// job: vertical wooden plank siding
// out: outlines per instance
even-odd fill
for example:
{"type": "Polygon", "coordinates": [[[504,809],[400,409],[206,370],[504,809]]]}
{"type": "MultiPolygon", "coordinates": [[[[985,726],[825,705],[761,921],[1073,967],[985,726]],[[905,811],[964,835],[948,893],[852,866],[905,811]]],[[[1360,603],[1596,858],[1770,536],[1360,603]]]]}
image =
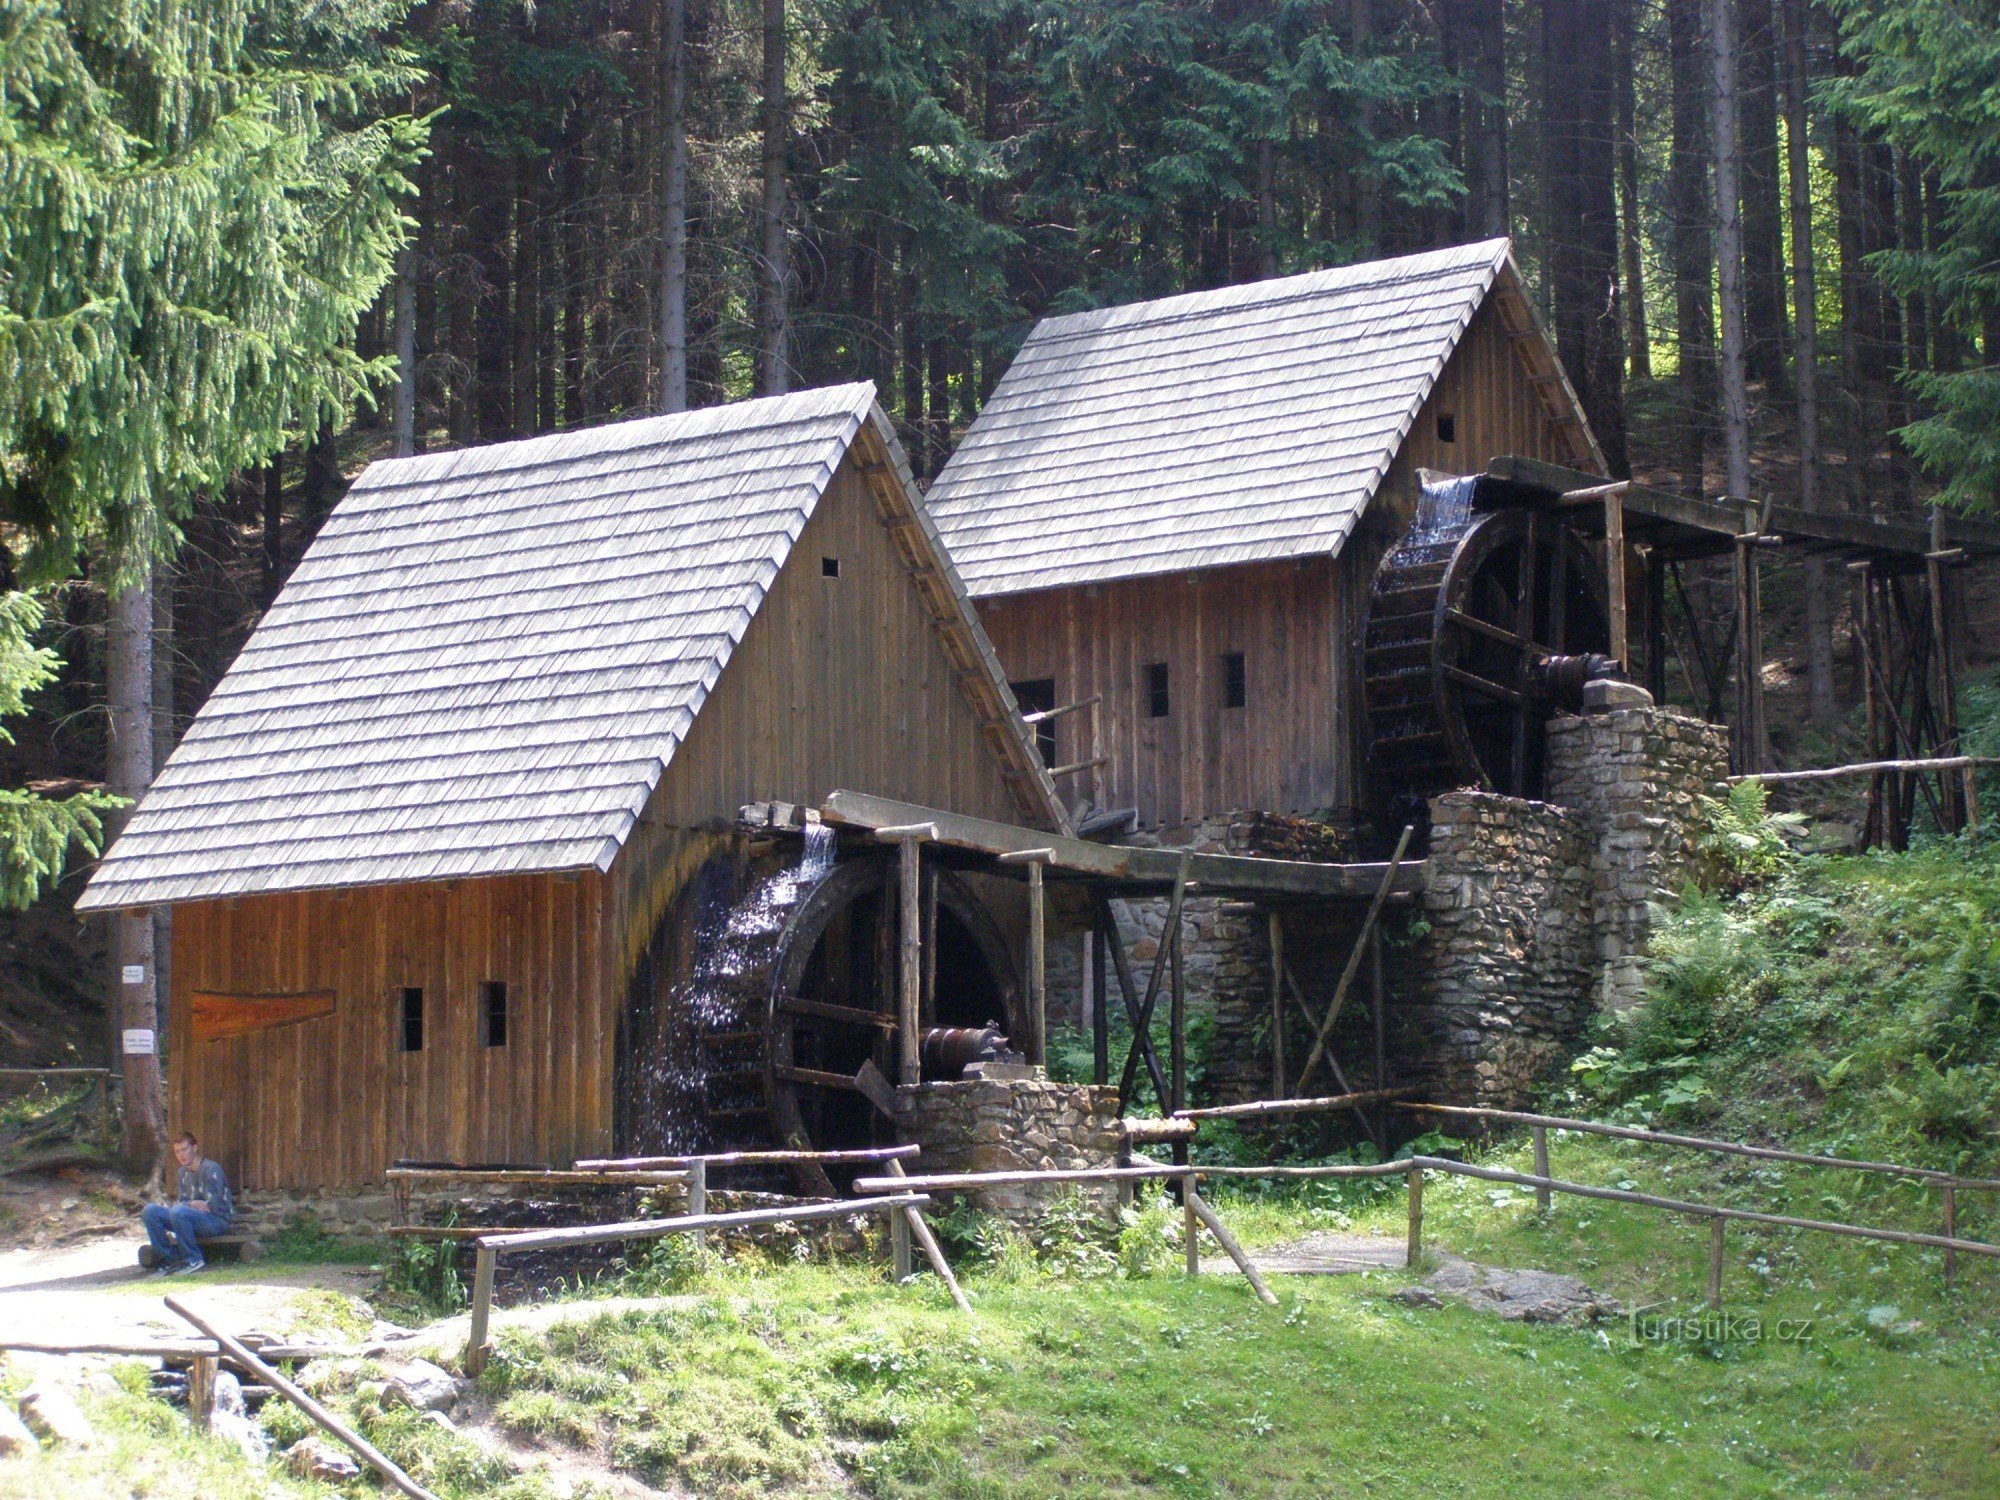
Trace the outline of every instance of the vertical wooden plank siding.
{"type": "Polygon", "coordinates": [[[398,1157],[564,1162],[609,1148],[610,1043],[597,959],[600,935],[593,895],[601,876],[540,876],[264,896],[184,906],[176,914],[169,1036],[171,1126],[195,1131],[247,1190],[367,1185],[398,1157]],[[191,993],[278,993],[333,989],[333,1014],[213,1043],[191,1041],[191,993]],[[485,979],[508,985],[509,1033],[505,1047],[481,1047],[478,985],[485,979]],[[401,1052],[400,1002],[405,985],[425,990],[425,1038],[421,1052],[401,1052]],[[560,1049],[569,1061],[552,1075],[549,1058],[560,1049]]]}
{"type": "Polygon", "coordinates": [[[1356,806],[1366,749],[1359,648],[1374,567],[1414,517],[1419,466],[1454,473],[1481,472],[1493,456],[1516,454],[1566,463],[1588,462],[1577,438],[1556,421],[1547,379],[1531,371],[1521,340],[1510,332],[1496,300],[1480,307],[1389,467],[1365,516],[1337,557],[1261,563],[1042,591],[981,601],[979,613],[1010,680],[1055,679],[1058,704],[1102,694],[1096,750],[1088,712],[1056,721],[1059,763],[1109,756],[1106,767],[1063,781],[1062,793],[1087,792],[1102,807],[1138,806],[1144,827],[1172,827],[1213,813],[1252,808],[1298,814],[1356,806]],[[1222,707],[1222,655],[1239,651],[1246,657],[1246,706],[1222,707]],[[1147,714],[1146,667],[1157,661],[1169,665],[1171,712],[1159,720],[1147,714]]]}

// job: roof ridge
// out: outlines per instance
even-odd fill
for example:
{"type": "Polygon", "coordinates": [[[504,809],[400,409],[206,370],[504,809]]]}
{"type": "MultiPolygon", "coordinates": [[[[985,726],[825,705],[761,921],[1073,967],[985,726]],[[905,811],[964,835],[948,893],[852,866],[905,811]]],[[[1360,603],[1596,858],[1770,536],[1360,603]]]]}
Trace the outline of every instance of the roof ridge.
{"type": "Polygon", "coordinates": [[[1510,240],[1500,238],[1272,278],[1042,318],[1028,338],[1029,345],[1102,332],[1114,326],[1120,331],[1203,318],[1241,309],[1274,307],[1388,280],[1415,282],[1485,264],[1490,279],[1509,252],[1510,240]],[[1405,274],[1395,275],[1391,268],[1403,268],[1405,274]]]}

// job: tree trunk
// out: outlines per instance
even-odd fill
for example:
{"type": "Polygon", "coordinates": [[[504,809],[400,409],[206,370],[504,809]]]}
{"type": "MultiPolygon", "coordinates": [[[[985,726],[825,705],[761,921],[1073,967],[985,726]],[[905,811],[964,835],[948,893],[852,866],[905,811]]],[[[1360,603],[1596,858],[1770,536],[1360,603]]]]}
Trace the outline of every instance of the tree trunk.
{"type": "MultiPolygon", "coordinates": [[[[1365,257],[1378,252],[1381,241],[1381,205],[1380,182],[1372,162],[1365,161],[1355,167],[1353,184],[1356,237],[1365,257]]],[[[1351,0],[1349,8],[1353,51],[1358,58],[1365,59],[1373,53],[1373,0],[1351,0]]],[[[1357,105],[1354,126],[1364,143],[1373,144],[1376,120],[1374,103],[1365,99],[1357,105]]]]}
{"type": "Polygon", "coordinates": [[[1679,400],[1677,460],[1683,492],[1697,497],[1706,493],[1706,437],[1713,411],[1715,336],[1713,321],[1713,262],[1710,245],[1711,208],[1707,188],[1708,92],[1701,54],[1702,19],[1699,0],[1667,0],[1672,101],[1669,250],[1673,261],[1679,400]]]}
{"type": "Polygon", "coordinates": [[[1737,0],[1738,42],[1738,161],[1744,258],[1745,355],[1748,378],[1766,381],[1774,389],[1783,385],[1787,333],[1784,288],[1783,218],[1778,165],[1776,74],[1772,0],[1737,0]]]}
{"type": "Polygon", "coordinates": [[[1635,30],[1634,0],[1618,0],[1614,34],[1615,52],[1613,63],[1616,108],[1618,197],[1626,349],[1629,373],[1633,380],[1652,379],[1649,335],[1645,304],[1639,188],[1639,154],[1636,123],[1635,30]]]}
{"type": "Polygon", "coordinates": [[[1476,185],[1477,211],[1470,219],[1477,234],[1492,238],[1510,233],[1506,43],[1502,0],[1465,0],[1474,50],[1470,73],[1478,96],[1467,104],[1467,133],[1471,146],[1470,176],[1476,185]]]}
{"type": "MultiPolygon", "coordinates": [[[[174,591],[175,569],[170,562],[155,563],[152,591],[151,694],[151,764],[154,774],[164,766],[176,743],[175,714],[175,604],[174,591]]],[[[163,905],[152,910],[156,995],[163,998],[171,995],[172,905],[163,905]]],[[[159,1007],[160,1044],[166,1046],[166,1007],[159,1007]]]]}
{"type": "Polygon", "coordinates": [[[394,454],[400,458],[415,453],[415,435],[417,380],[416,355],[416,290],[414,268],[414,247],[407,244],[398,252],[394,290],[394,336],[397,365],[397,380],[394,395],[394,454]]]}
{"type": "MultiPolygon", "coordinates": [[[[1806,40],[1807,0],[1784,0],[1788,178],[1793,254],[1795,384],[1799,427],[1799,504],[1809,512],[1820,509],[1816,287],[1809,140],[1809,79],[1806,40]]],[[[1825,558],[1813,557],[1806,563],[1806,657],[1809,713],[1814,722],[1829,728],[1839,717],[1834,684],[1830,578],[1825,558]]]]}
{"type": "Polygon", "coordinates": [[[518,163],[511,175],[514,186],[512,252],[509,258],[510,295],[509,304],[512,430],[519,435],[530,436],[542,430],[538,404],[539,352],[537,346],[539,303],[539,247],[538,240],[540,163],[532,161],[518,163]]]}
{"type": "Polygon", "coordinates": [[[658,328],[660,374],[658,410],[665,414],[687,408],[687,222],[686,69],[685,46],[686,0],[662,0],[662,143],[658,328]]]}
{"type": "Polygon", "coordinates": [[[1274,278],[1278,273],[1274,146],[1268,138],[1258,142],[1257,169],[1257,201],[1258,275],[1265,279],[1274,278]]]}
{"type": "Polygon", "coordinates": [[[262,597],[266,608],[275,598],[283,578],[283,489],[284,454],[280,451],[273,453],[262,474],[261,538],[262,544],[262,597]]]}
{"type": "MultiPolygon", "coordinates": [[[[154,923],[150,911],[112,913],[111,948],[116,969],[111,1011],[120,1018],[124,1119],[122,1156],[129,1171],[159,1171],[166,1129],[158,1043],[158,1002],[154,923]]],[[[107,752],[107,790],[135,802],[150,785],[154,775],[153,666],[154,618],[152,562],[149,556],[133,570],[135,574],[109,601],[106,652],[106,693],[110,730],[107,752]]],[[[115,839],[130,813],[121,811],[108,831],[115,839]]]]}
{"type": "Polygon", "coordinates": [[[1725,451],[1725,493],[1728,500],[1742,504],[1750,498],[1749,426],[1745,343],[1744,252],[1739,175],[1733,0],[1706,0],[1712,70],[1712,129],[1715,215],[1721,321],[1721,386],[1725,451]]]}
{"type": "Polygon", "coordinates": [[[787,253],[785,227],[787,181],[787,139],[789,115],[786,87],[785,0],[763,0],[762,201],[760,211],[761,244],[758,310],[760,330],[758,361],[760,395],[781,395],[788,389],[787,350],[787,253]]]}
{"type": "Polygon", "coordinates": [[[1627,473],[1622,384],[1623,336],[1619,306],[1620,255],[1615,190],[1614,116],[1611,44],[1600,9],[1588,0],[1548,0],[1544,10],[1544,66],[1551,85],[1559,75],[1565,82],[1545,93],[1547,153],[1544,169],[1549,184],[1548,263],[1552,312],[1559,352],[1614,476],[1627,473]]]}

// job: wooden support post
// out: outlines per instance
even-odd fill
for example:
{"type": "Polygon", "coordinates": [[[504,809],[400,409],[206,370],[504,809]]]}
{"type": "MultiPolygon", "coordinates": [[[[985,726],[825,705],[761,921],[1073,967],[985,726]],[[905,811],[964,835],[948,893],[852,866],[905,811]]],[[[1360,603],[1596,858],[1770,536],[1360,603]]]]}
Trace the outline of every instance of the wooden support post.
{"type": "MultiPolygon", "coordinates": [[[[1534,1175],[1539,1178],[1547,1178],[1551,1176],[1546,1126],[1536,1125],[1531,1128],[1534,1175]]],[[[1546,1217],[1552,1209],[1552,1190],[1544,1184],[1534,1189],[1538,1211],[1546,1217]]]]}
{"type": "Polygon", "coordinates": [[[1197,1180],[1192,1173],[1180,1179],[1183,1213],[1185,1272],[1189,1277],[1196,1277],[1200,1273],[1198,1240],[1200,1225],[1196,1205],[1198,1201],[1197,1180]]]}
{"type": "MultiPolygon", "coordinates": [[[[1946,1238],[1957,1238],[1955,1186],[1947,1184],[1942,1190],[1943,1234],[1946,1238]]],[[[1943,1252],[1943,1269],[1945,1285],[1949,1291],[1955,1283],[1957,1264],[1956,1250],[1947,1247],[1943,1252]]]]}
{"type": "Polygon", "coordinates": [[[1720,1217],[1712,1217],[1710,1223],[1707,1293],[1707,1306],[1712,1310],[1722,1307],[1722,1293],[1725,1247],[1726,1221],[1720,1217]]]}
{"type": "Polygon", "coordinates": [[[1284,978],[1285,974],[1282,919],[1274,907],[1267,912],[1267,926],[1271,965],[1270,1017],[1272,1071],[1271,1098],[1278,1099],[1287,1096],[1288,1072],[1286,1062],[1284,1031],[1284,978]]]}
{"type": "Polygon", "coordinates": [[[922,947],[921,934],[921,842],[916,836],[901,838],[898,848],[899,874],[900,950],[898,1002],[898,1082],[906,1087],[919,1083],[921,1075],[920,1046],[920,1006],[922,947]]]}
{"type": "Polygon", "coordinates": [[[910,1227],[907,1215],[893,1209],[889,1213],[893,1278],[899,1284],[906,1282],[913,1273],[911,1248],[910,1227]]]}
{"type": "MultiPolygon", "coordinates": [[[[1173,927],[1165,936],[1172,989],[1169,1014],[1170,1040],[1171,1101],[1164,1113],[1172,1114],[1187,1107],[1186,995],[1182,914],[1177,912],[1173,927]]],[[[1185,1161],[1184,1146],[1178,1160],[1185,1161]]]]}
{"type": "Polygon", "coordinates": [[[1626,559],[1624,524],[1624,495],[1622,490],[1607,490],[1603,500],[1605,527],[1605,561],[1609,623],[1610,654],[1629,672],[1632,666],[1629,643],[1626,559]]]}
{"type": "MultiPolygon", "coordinates": [[[[1372,1085],[1377,1091],[1389,1087],[1386,1075],[1386,1037],[1385,1008],[1386,1002],[1381,931],[1378,925],[1374,932],[1371,947],[1371,1002],[1374,1049],[1374,1074],[1372,1085]]],[[[1379,1155],[1387,1154],[1387,1110],[1378,1110],[1375,1115],[1374,1141],[1379,1155]]]]}
{"type": "MultiPolygon", "coordinates": [[[[690,1216],[707,1214],[707,1188],[706,1179],[707,1161],[698,1158],[689,1164],[687,1210],[690,1216]]],[[[698,1227],[691,1234],[698,1255],[706,1250],[706,1230],[698,1227]]]]}
{"type": "Polygon", "coordinates": [[[426,1490],[340,1418],[238,1340],[220,1331],[209,1321],[185,1305],[178,1297],[169,1296],[165,1300],[167,1307],[211,1339],[240,1366],[289,1400],[324,1430],[343,1443],[379,1473],[394,1488],[412,1500],[438,1500],[430,1490],[426,1490]]]}
{"type": "Polygon", "coordinates": [[[1665,608],[1666,573],[1664,563],[1655,547],[1647,552],[1646,571],[1646,594],[1644,602],[1645,660],[1646,685],[1657,703],[1665,703],[1667,674],[1666,669],[1667,639],[1665,608]]]}
{"type": "Polygon", "coordinates": [[[1092,963],[1092,993],[1093,997],[1092,1024],[1093,1082],[1098,1087],[1108,1086],[1109,1080],[1109,1019],[1110,985],[1108,940],[1100,925],[1093,924],[1090,940],[1092,963]]]}
{"type": "Polygon", "coordinates": [[[1408,1216],[1408,1234],[1406,1254],[1406,1266],[1413,1269],[1420,1265],[1422,1256],[1422,1222],[1423,1168],[1414,1164],[1409,1167],[1407,1174],[1408,1216]]]}
{"type": "MultiPolygon", "coordinates": [[[[1950,577],[1945,566],[1946,546],[1945,519],[1942,507],[1931,507],[1931,547],[1926,564],[1934,656],[1937,669],[1937,756],[1953,756],[1960,752],[1955,641],[1951,624],[1948,594],[1950,577]]],[[[1939,775],[1940,808],[1947,813],[1951,826],[1944,831],[1956,833],[1966,827],[1974,792],[1974,774],[1968,768],[1953,787],[1950,778],[1939,775]]]]}
{"type": "Polygon", "coordinates": [[[1161,940],[1161,948],[1150,970],[1144,998],[1133,1017],[1134,1039],[1126,1060],[1120,1083],[1121,1114],[1132,1100],[1140,1056],[1145,1055],[1153,1068],[1155,1086],[1160,1092],[1163,1112],[1167,1112],[1166,1101],[1172,1096],[1168,1082],[1157,1070],[1157,1059],[1151,1055],[1150,1027],[1162,980],[1165,976],[1189,885],[1190,854],[1184,851],[1179,857],[1173,891],[1161,940]]]}
{"type": "Polygon", "coordinates": [[[467,1375],[476,1378],[485,1367],[490,1352],[489,1325],[498,1252],[486,1247],[476,1247],[475,1272],[470,1314],[470,1328],[464,1364],[467,1375]]]}
{"type": "Polygon", "coordinates": [[[1766,769],[1760,590],[1760,575],[1754,506],[1746,522],[1747,532],[1737,540],[1735,548],[1735,586],[1737,613],[1737,721],[1735,739],[1739,772],[1751,772],[1766,769]]]}
{"type": "Polygon", "coordinates": [[[1208,1228],[1248,1281],[1259,1299],[1269,1305],[1278,1305],[1278,1300],[1239,1242],[1214,1212],[1211,1206],[1190,1186],[1185,1191],[1186,1202],[1204,1225],[1208,1228]]]}
{"type": "Polygon", "coordinates": [[[922,987],[920,1003],[920,1025],[925,1029],[936,1025],[936,998],[938,871],[935,862],[926,862],[922,869],[922,987]]]}
{"type": "Polygon", "coordinates": [[[1324,1054],[1328,1039],[1359,965],[1364,950],[1375,927],[1414,834],[1414,825],[1405,825],[1384,877],[1369,907],[1361,932],[1338,981],[1326,1014],[1318,1029],[1313,1046],[1298,1079],[1297,1092],[1302,1094],[1314,1068],[1324,1054]]]}
{"type": "MultiPolygon", "coordinates": [[[[1119,1134],[1114,1159],[1116,1168],[1122,1171],[1135,1166],[1132,1138],[1122,1130],[1119,1134]]],[[[1132,1180],[1122,1177],[1116,1180],[1116,1190],[1118,1206],[1122,1210],[1130,1208],[1133,1198],[1132,1180]]]]}
{"type": "Polygon", "coordinates": [[[214,1409],[218,1356],[202,1354],[194,1357],[188,1369],[187,1404],[190,1422],[197,1430],[207,1431],[210,1427],[214,1409]]]}
{"type": "Polygon", "coordinates": [[[1047,1066],[1046,915],[1043,863],[1035,862],[1028,867],[1028,959],[1027,970],[1031,1031],[1030,1063],[1036,1066],[1047,1066]]]}
{"type": "MultiPolygon", "coordinates": [[[[911,1205],[902,1211],[908,1226],[935,1272],[945,1284],[955,1304],[961,1312],[970,1314],[972,1309],[969,1299],[957,1281],[938,1243],[919,1209],[911,1205]]],[[[902,1178],[907,1176],[899,1160],[892,1158],[887,1162],[887,1175],[902,1178]]]]}

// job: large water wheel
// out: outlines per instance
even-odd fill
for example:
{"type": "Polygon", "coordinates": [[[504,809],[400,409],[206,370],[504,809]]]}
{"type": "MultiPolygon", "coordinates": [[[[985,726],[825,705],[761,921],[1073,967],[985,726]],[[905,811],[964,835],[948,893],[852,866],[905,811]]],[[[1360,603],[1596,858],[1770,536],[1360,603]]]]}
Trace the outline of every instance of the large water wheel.
{"type": "MultiPolygon", "coordinates": [[[[681,1057],[641,1069],[647,1094],[631,1134],[654,1149],[734,1149],[776,1145],[835,1150],[886,1139],[886,1123],[853,1082],[862,1065],[871,1061],[887,1080],[897,1077],[897,936],[900,926],[893,855],[883,851],[788,869],[760,880],[699,929],[692,976],[674,986],[666,1002],[669,1029],[687,1038],[681,1057]]],[[[942,868],[933,871],[935,903],[929,914],[925,1056],[937,1056],[939,1077],[964,1065],[961,1053],[977,1054],[981,1036],[997,1041],[1019,1010],[1015,962],[985,906],[957,874],[942,868]]]]}
{"type": "Polygon", "coordinates": [[[1374,579],[1365,639],[1365,687],[1375,799],[1389,818],[1407,818],[1435,793],[1466,786],[1532,797],[1541,791],[1545,723],[1559,705],[1577,702],[1584,680],[1618,670],[1604,654],[1609,642],[1603,568],[1595,548],[1555,513],[1516,508],[1475,514],[1422,512],[1411,532],[1382,562],[1374,579]]]}

